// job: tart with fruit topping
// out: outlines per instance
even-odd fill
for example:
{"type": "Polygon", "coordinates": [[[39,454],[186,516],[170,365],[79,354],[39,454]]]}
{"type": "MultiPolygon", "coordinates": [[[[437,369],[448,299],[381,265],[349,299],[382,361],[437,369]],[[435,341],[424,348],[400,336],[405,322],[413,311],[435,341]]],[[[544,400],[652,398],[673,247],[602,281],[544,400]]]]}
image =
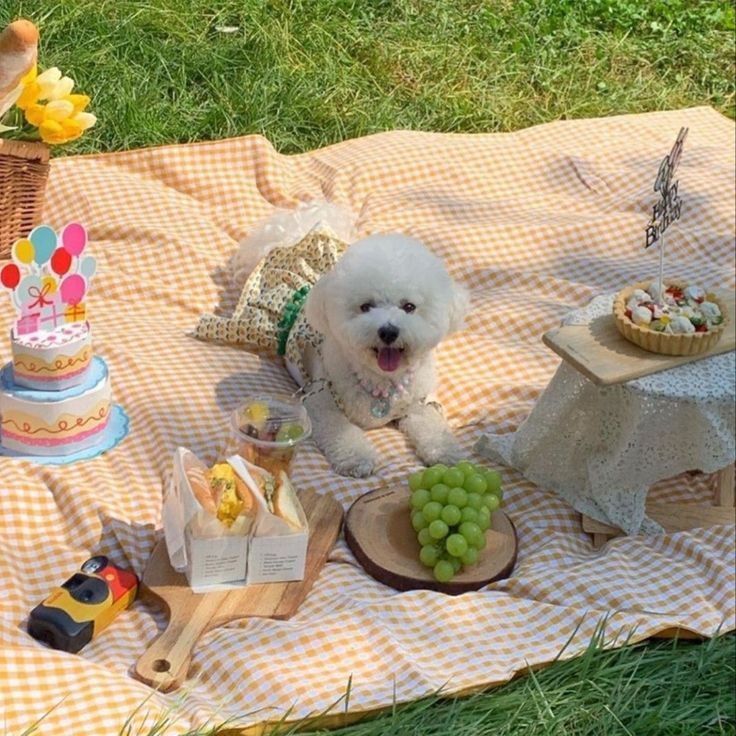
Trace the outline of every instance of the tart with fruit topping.
{"type": "Polygon", "coordinates": [[[711,349],[721,337],[727,318],[723,304],[715,294],[707,293],[700,287],[679,282],[666,282],[661,295],[658,283],[653,281],[638,283],[621,291],[615,298],[613,310],[617,328],[626,339],[649,351],[669,355],[694,355],[711,349]]]}

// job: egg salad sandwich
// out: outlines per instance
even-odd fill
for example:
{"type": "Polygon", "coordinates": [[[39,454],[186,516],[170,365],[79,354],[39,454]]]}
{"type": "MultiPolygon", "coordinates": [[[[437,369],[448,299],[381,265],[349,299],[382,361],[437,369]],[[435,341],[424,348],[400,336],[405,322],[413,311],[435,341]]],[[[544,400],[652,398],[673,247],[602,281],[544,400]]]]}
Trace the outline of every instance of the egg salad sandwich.
{"type": "Polygon", "coordinates": [[[232,533],[240,533],[247,534],[255,520],[257,509],[252,491],[228,463],[217,463],[210,470],[191,455],[184,457],[184,470],[191,489],[194,496],[202,508],[208,515],[217,519],[232,533]]]}

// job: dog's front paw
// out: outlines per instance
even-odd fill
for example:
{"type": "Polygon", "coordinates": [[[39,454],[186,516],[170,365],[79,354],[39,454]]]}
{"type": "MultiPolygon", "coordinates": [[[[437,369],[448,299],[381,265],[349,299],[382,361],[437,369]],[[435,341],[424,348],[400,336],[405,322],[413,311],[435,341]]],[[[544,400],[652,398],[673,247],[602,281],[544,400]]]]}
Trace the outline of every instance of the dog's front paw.
{"type": "Polygon", "coordinates": [[[428,466],[434,465],[440,463],[450,466],[457,464],[466,458],[466,454],[461,446],[452,434],[449,433],[436,444],[428,443],[424,443],[421,447],[417,447],[417,453],[422,462],[428,466]]]}
{"type": "Polygon", "coordinates": [[[351,477],[362,478],[371,475],[377,462],[377,453],[359,429],[342,436],[340,443],[328,449],[325,455],[337,474],[351,477]]]}

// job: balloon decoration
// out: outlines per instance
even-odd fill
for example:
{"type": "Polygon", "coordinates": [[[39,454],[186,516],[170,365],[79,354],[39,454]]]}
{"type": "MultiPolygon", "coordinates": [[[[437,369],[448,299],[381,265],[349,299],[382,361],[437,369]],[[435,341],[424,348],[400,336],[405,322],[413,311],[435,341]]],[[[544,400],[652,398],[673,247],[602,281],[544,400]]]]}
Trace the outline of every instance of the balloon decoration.
{"type": "Polygon", "coordinates": [[[85,256],[80,263],[79,270],[82,275],[88,280],[92,278],[96,271],[96,259],[91,256],[85,256]]]}
{"type": "Polygon", "coordinates": [[[9,263],[0,270],[0,283],[7,289],[14,290],[20,281],[21,275],[20,270],[15,263],[9,263]]]}
{"type": "Polygon", "coordinates": [[[18,334],[28,334],[38,331],[50,331],[63,324],[85,320],[87,311],[84,300],[97,267],[96,258],[83,254],[87,246],[87,232],[81,224],[72,222],[65,226],[58,235],[50,225],[40,225],[34,228],[27,237],[16,241],[12,249],[12,262],[0,266],[0,290],[4,289],[9,292],[17,316],[12,328],[18,334]]]}
{"type": "Polygon", "coordinates": [[[58,284],[57,279],[51,275],[47,275],[42,278],[42,291],[47,295],[52,295],[56,293],[58,284]]]}
{"type": "Polygon", "coordinates": [[[40,266],[44,264],[49,260],[57,245],[57,237],[55,231],[50,227],[46,225],[42,225],[33,229],[30,234],[29,239],[34,249],[34,262],[40,266]]]}
{"type": "Polygon", "coordinates": [[[63,247],[71,256],[79,256],[83,251],[86,246],[87,240],[87,234],[85,229],[80,223],[70,223],[64,229],[62,233],[62,241],[63,247]]]}
{"type": "Polygon", "coordinates": [[[14,245],[12,251],[12,256],[15,261],[24,264],[29,264],[33,262],[35,253],[34,246],[29,240],[24,238],[17,241],[14,245]]]}
{"type": "Polygon", "coordinates": [[[72,257],[68,251],[62,247],[55,250],[51,258],[51,268],[55,274],[62,276],[68,272],[71,266],[72,261],[72,257]]]}
{"type": "Polygon", "coordinates": [[[62,302],[69,305],[75,305],[81,302],[86,291],[86,283],[84,278],[78,274],[70,274],[63,278],[60,285],[60,291],[62,302]]]}

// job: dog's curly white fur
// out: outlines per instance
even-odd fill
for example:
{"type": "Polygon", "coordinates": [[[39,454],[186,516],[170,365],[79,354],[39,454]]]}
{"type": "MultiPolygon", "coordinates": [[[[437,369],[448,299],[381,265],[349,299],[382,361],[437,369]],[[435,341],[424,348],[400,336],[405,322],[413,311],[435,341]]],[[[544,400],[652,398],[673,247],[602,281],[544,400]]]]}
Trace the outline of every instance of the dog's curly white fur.
{"type": "Polygon", "coordinates": [[[331,272],[321,277],[309,293],[304,310],[311,326],[325,337],[321,349],[305,356],[305,364],[313,380],[329,381],[331,388],[308,395],[305,401],[311,419],[315,441],[338,474],[361,477],[372,474],[378,456],[362,430],[395,422],[414,446],[420,459],[427,464],[457,462],[463,454],[437,406],[427,400],[435,386],[433,350],[444,337],[460,328],[469,303],[467,291],[451,279],[441,259],[430,252],[419,240],[400,234],[372,235],[351,245],[331,272]],[[406,390],[392,395],[386,416],[376,417],[371,410],[374,398],[365,386],[390,389],[402,381],[406,390]]]}

